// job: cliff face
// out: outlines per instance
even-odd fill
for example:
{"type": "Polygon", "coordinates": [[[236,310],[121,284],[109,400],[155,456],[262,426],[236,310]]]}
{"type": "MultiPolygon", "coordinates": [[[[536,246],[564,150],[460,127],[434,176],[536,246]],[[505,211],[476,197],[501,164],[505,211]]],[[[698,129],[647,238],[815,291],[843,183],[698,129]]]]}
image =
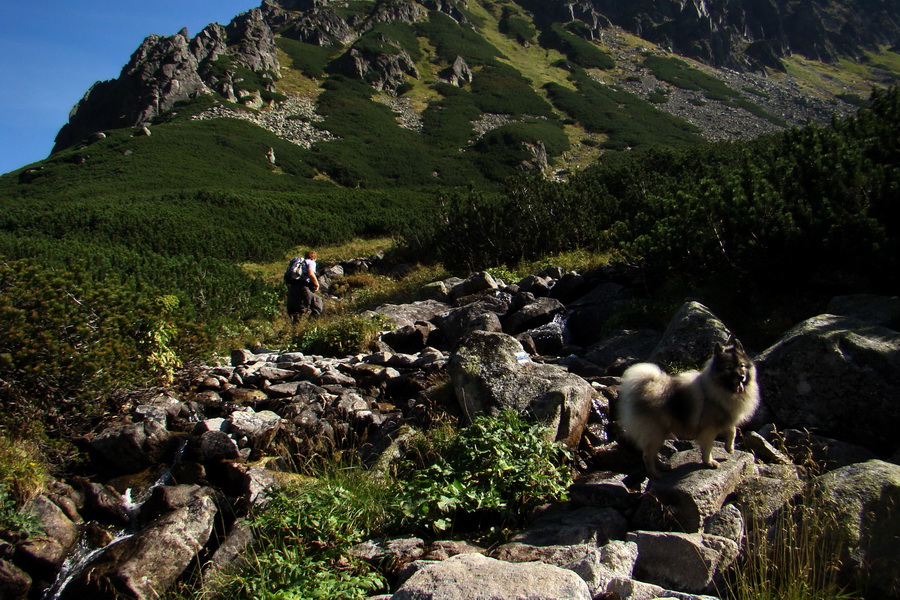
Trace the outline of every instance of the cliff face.
{"type": "Polygon", "coordinates": [[[200,94],[217,92],[234,99],[234,70],[211,68],[222,57],[228,57],[232,63],[271,78],[279,67],[273,33],[259,8],[235,17],[227,27],[212,23],[191,40],[186,29],[171,37],[148,36],[134,53],[118,79],[95,83],[70,112],[69,123],[62,128],[56,138],[55,151],[71,146],[92,133],[101,129],[137,126],[147,123],[154,117],[171,109],[177,102],[195,97],[200,94]]]}
{"type": "Polygon", "coordinates": [[[717,66],[743,70],[756,70],[764,67],[781,68],[778,58],[795,53],[826,62],[834,62],[839,55],[858,57],[866,49],[897,45],[900,28],[900,3],[896,0],[721,0],[636,0],[628,3],[615,0],[526,0],[527,7],[546,20],[578,20],[586,24],[591,31],[598,32],[606,25],[613,24],[680,54],[717,66]]]}

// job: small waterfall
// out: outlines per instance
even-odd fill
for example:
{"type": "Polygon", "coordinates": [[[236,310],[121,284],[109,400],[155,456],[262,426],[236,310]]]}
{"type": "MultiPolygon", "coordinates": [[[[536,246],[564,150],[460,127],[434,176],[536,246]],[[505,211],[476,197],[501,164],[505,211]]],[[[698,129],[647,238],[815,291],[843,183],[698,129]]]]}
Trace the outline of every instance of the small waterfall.
{"type": "Polygon", "coordinates": [[[66,587],[100,556],[107,548],[116,543],[131,537],[132,533],[120,533],[112,542],[100,548],[91,549],[83,536],[75,550],[66,559],[53,585],[44,592],[41,600],[59,600],[66,587]]]}
{"type": "MultiPolygon", "coordinates": [[[[111,542],[99,548],[92,548],[83,532],[76,548],[66,559],[53,585],[42,595],[41,600],[59,600],[67,586],[86,570],[106,549],[115,544],[131,537],[138,532],[139,525],[138,518],[141,508],[156,488],[166,485],[172,479],[171,468],[166,466],[162,468],[156,480],[134,497],[132,488],[128,488],[122,496],[125,512],[128,517],[128,526],[126,530],[119,531],[111,542]]],[[[174,456],[172,466],[181,462],[189,440],[185,438],[180,441],[174,456]]]]}

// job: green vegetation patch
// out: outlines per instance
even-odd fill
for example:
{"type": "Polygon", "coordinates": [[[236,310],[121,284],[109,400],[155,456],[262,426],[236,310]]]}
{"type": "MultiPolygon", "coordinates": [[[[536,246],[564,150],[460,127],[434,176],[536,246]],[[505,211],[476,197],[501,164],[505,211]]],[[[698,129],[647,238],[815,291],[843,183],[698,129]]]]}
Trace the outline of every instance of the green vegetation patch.
{"type": "Polygon", "coordinates": [[[525,78],[513,67],[500,63],[496,63],[484,67],[476,73],[472,87],[475,103],[483,112],[509,114],[517,116],[521,115],[544,116],[550,118],[557,118],[551,106],[535,91],[531,82],[525,78]]]}
{"type": "Polygon", "coordinates": [[[499,28],[500,32],[521,44],[532,43],[536,42],[537,30],[533,23],[533,19],[521,16],[509,8],[504,6],[503,15],[499,22],[499,28]]]}
{"type": "Polygon", "coordinates": [[[576,68],[571,77],[577,87],[577,92],[552,82],[545,85],[549,97],[555,106],[580,123],[590,132],[607,134],[609,138],[605,144],[606,148],[619,149],[639,147],[657,144],[675,145],[701,142],[697,128],[689,123],[656,108],[650,103],[618,87],[601,84],[593,80],[583,71],[576,68]]]}
{"type": "MultiPolygon", "coordinates": [[[[541,35],[541,41],[545,46],[557,49],[561,52],[573,63],[583,68],[610,69],[615,68],[615,62],[609,54],[583,37],[572,33],[563,24],[555,23],[541,35]]],[[[583,35],[586,32],[580,31],[583,35]]]]}
{"type": "Polygon", "coordinates": [[[505,171],[506,177],[512,177],[521,172],[521,165],[527,161],[532,162],[536,159],[534,152],[543,147],[549,157],[558,156],[570,148],[568,138],[559,122],[533,119],[524,122],[507,124],[485,134],[474,146],[473,150],[481,155],[477,163],[488,173],[494,175],[505,171]]]}
{"type": "Polygon", "coordinates": [[[327,64],[333,57],[336,52],[334,47],[326,47],[309,44],[284,37],[276,37],[276,45],[292,59],[291,68],[298,70],[308,77],[319,79],[324,77],[327,64]]]}
{"type": "Polygon", "coordinates": [[[475,524],[492,523],[488,530],[497,533],[503,527],[519,525],[532,509],[552,499],[562,498],[571,482],[570,454],[562,445],[548,440],[546,428],[530,422],[513,411],[505,411],[495,416],[478,418],[448,442],[446,447],[434,453],[435,462],[423,468],[414,470],[400,497],[404,515],[409,524],[440,532],[452,528],[463,531],[475,524]]]}
{"type": "Polygon", "coordinates": [[[435,47],[435,59],[450,64],[459,56],[463,57],[471,67],[490,63],[500,54],[498,50],[484,39],[476,30],[460,25],[450,17],[437,11],[431,11],[429,20],[416,24],[417,33],[422,37],[427,38],[435,47]]]}
{"type": "Polygon", "coordinates": [[[341,138],[317,145],[313,153],[313,162],[336,181],[349,187],[398,185],[402,186],[439,185],[464,185],[467,180],[484,181],[479,172],[457,153],[447,153],[428,145],[420,135],[399,126],[394,115],[387,106],[370,99],[373,90],[364,83],[338,76],[326,82],[319,100],[319,111],[325,118],[324,126],[341,138]],[[435,173],[443,175],[436,178],[435,173]]]}
{"type": "Polygon", "coordinates": [[[738,92],[730,88],[720,80],[696,69],[691,68],[688,64],[681,59],[653,55],[645,57],[643,66],[650,69],[656,78],[686,90],[703,91],[705,97],[710,99],[723,101],[741,96],[738,92]]]}

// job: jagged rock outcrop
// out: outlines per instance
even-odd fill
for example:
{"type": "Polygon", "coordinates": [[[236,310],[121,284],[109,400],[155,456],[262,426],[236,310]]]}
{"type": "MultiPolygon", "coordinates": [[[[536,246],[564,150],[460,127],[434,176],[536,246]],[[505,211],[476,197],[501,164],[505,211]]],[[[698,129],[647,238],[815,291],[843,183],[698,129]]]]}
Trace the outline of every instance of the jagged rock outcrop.
{"type": "Polygon", "coordinates": [[[117,79],[95,83],[71,111],[68,122],[57,135],[54,152],[78,143],[93,133],[103,129],[144,126],[156,116],[169,110],[178,102],[206,93],[218,92],[236,101],[233,70],[212,68],[214,63],[225,57],[259,74],[271,85],[279,66],[273,34],[260,9],[254,9],[235,18],[227,27],[212,23],[191,40],[186,29],[170,37],[148,36],[135,52],[117,79]]]}
{"type": "Polygon", "coordinates": [[[407,51],[401,49],[394,44],[392,40],[384,36],[377,36],[381,46],[380,50],[375,51],[367,47],[360,48],[354,47],[349,50],[336,62],[335,67],[350,77],[366,81],[377,90],[394,90],[406,81],[407,77],[418,78],[419,74],[414,62],[407,51]]]}
{"type": "Polygon", "coordinates": [[[526,5],[537,14],[552,21],[580,20],[595,37],[601,35],[604,27],[611,23],[675,52],[700,60],[714,66],[743,70],[758,70],[764,67],[783,69],[778,59],[795,53],[826,62],[835,62],[839,55],[861,57],[866,49],[897,45],[900,32],[900,15],[895,2],[875,0],[797,2],[793,0],[730,0],[719,2],[707,2],[703,0],[647,0],[625,3],[614,0],[555,0],[548,2],[533,0],[526,5]]]}

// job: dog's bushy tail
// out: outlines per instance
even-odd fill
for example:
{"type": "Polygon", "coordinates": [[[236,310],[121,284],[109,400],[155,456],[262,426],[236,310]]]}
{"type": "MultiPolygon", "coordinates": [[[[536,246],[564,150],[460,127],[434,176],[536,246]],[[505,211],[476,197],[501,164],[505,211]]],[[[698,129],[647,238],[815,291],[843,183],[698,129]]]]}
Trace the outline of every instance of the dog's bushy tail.
{"type": "Polygon", "coordinates": [[[657,365],[650,363],[638,363],[628,368],[623,375],[619,392],[619,402],[623,409],[630,406],[633,411],[638,405],[648,408],[658,408],[664,404],[672,379],[657,365]]]}

